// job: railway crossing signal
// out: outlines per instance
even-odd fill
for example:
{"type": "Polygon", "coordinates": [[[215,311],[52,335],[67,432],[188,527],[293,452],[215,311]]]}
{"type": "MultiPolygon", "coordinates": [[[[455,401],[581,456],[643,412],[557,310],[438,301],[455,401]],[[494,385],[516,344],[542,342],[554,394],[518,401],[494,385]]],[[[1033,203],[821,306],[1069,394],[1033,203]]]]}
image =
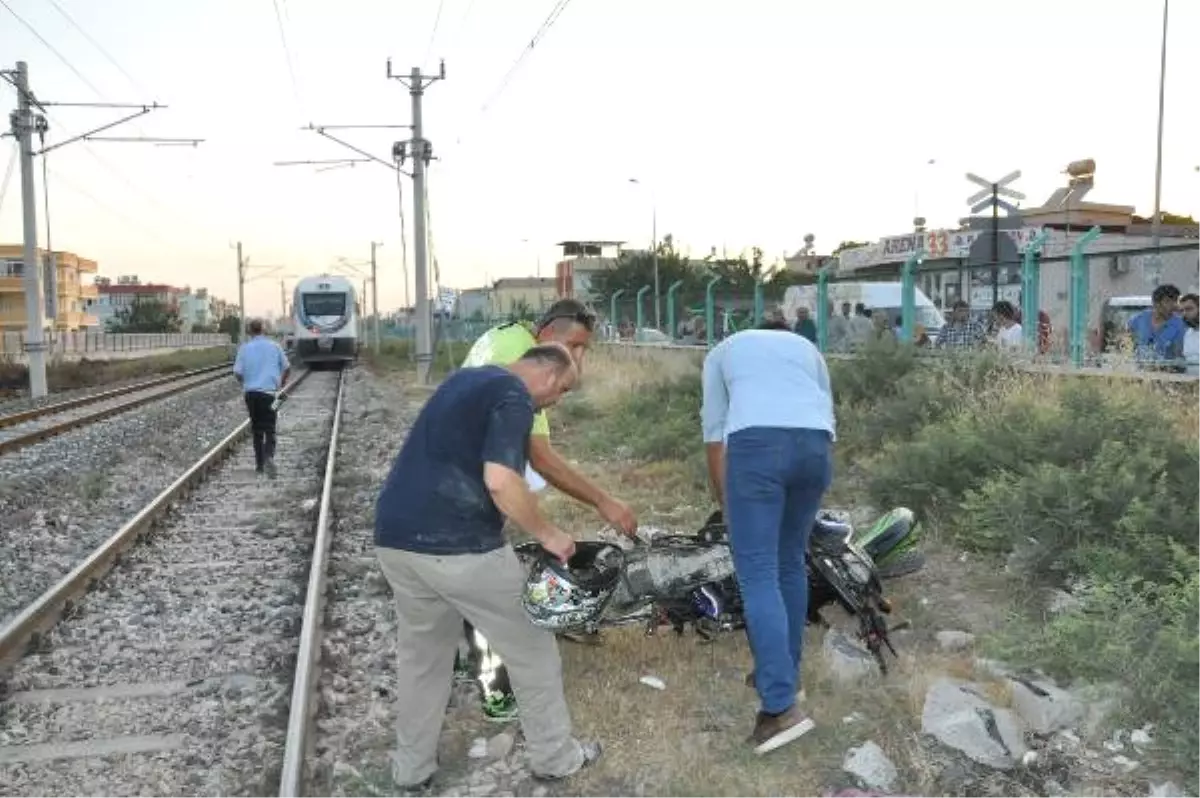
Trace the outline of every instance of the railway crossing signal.
{"type": "Polygon", "coordinates": [[[991,208],[992,212],[991,276],[993,305],[998,301],[999,293],[999,211],[1002,207],[1007,214],[1016,216],[1019,212],[1016,206],[1001,197],[1006,197],[1018,201],[1026,199],[1026,195],[1008,186],[1022,176],[1021,169],[1013,171],[996,181],[989,181],[969,171],[965,176],[967,180],[982,188],[966,200],[972,214],[991,208]]]}

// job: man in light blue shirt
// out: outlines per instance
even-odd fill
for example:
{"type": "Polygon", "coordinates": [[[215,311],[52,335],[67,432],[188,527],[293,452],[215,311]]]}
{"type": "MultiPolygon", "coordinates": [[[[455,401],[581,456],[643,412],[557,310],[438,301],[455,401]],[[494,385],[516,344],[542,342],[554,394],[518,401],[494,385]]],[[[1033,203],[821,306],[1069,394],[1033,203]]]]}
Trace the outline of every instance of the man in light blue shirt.
{"type": "Polygon", "coordinates": [[[276,444],[276,425],[275,394],[286,382],[290,372],[288,360],[281,347],[274,341],[263,335],[264,330],[262,321],[257,319],[249,321],[248,330],[251,338],[239,347],[233,370],[235,377],[242,384],[251,425],[255,458],[256,472],[261,474],[265,471],[271,479],[276,475],[274,456],[276,444]]]}
{"type": "Polygon", "coordinates": [[[753,683],[762,705],[750,740],[760,755],[791,742],[813,728],[813,722],[797,708],[796,698],[808,600],[806,548],[823,496],[832,481],[832,445],[835,429],[833,399],[827,367],[819,350],[806,338],[791,333],[784,322],[774,321],[727,338],[709,353],[704,361],[702,422],[710,484],[727,520],[738,582],[744,602],[748,636],[754,659],[753,683]]]}

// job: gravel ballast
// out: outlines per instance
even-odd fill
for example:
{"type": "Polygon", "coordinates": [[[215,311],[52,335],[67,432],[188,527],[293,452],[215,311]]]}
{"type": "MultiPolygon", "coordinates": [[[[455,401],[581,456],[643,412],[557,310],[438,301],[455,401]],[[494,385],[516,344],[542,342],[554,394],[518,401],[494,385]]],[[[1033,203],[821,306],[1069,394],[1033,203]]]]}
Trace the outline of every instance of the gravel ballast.
{"type": "Polygon", "coordinates": [[[179,502],[148,539],[135,546],[8,675],[0,711],[0,795],[259,795],[276,794],[313,534],[337,374],[311,374],[284,407],[279,418],[278,480],[256,477],[248,439],[195,490],[179,502]]]}
{"type": "Polygon", "coordinates": [[[245,418],[245,408],[238,385],[232,378],[208,383],[0,456],[0,625],[64,575],[245,418]]]}
{"type": "MultiPolygon", "coordinates": [[[[396,630],[392,594],[374,556],[373,535],[374,506],[380,489],[412,423],[429,393],[406,385],[404,378],[357,372],[352,375],[341,442],[341,451],[355,454],[341,457],[333,497],[338,529],[333,540],[327,591],[315,749],[307,795],[398,795],[390,770],[390,755],[395,746],[396,630]]],[[[546,789],[531,778],[521,745],[514,746],[515,725],[495,726],[483,722],[478,692],[463,684],[457,685],[439,747],[440,768],[433,794],[485,796],[546,795],[546,789]],[[479,747],[481,735],[491,739],[490,751],[504,751],[499,755],[473,759],[470,750],[479,747]]]]}

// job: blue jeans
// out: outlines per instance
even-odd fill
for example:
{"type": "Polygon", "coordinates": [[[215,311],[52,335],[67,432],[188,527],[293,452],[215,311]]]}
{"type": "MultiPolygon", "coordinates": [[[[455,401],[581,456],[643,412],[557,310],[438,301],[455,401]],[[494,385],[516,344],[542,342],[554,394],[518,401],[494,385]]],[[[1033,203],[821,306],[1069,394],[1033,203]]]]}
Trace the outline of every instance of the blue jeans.
{"type": "Polygon", "coordinates": [[[829,432],[807,429],[754,427],[731,433],[726,444],[726,510],[735,569],[744,604],[748,637],[754,661],[755,684],[764,713],[778,714],[790,709],[795,702],[808,603],[808,587],[805,563],[807,544],[824,494],[832,482],[832,446],[829,432]]]}

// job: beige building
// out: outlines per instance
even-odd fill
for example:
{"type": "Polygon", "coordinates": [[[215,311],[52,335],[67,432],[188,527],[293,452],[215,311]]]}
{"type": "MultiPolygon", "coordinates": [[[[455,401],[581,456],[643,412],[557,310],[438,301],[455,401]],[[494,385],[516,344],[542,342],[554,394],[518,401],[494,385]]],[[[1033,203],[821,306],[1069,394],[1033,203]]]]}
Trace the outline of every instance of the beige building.
{"type": "Polygon", "coordinates": [[[522,278],[502,278],[494,282],[489,293],[491,315],[495,317],[526,313],[539,314],[557,299],[556,282],[555,278],[524,277],[522,278]]]}
{"type": "MultiPolygon", "coordinates": [[[[97,287],[84,279],[98,271],[97,262],[66,251],[49,251],[38,249],[38,259],[45,265],[44,274],[48,279],[43,280],[43,291],[46,298],[48,328],[67,331],[84,330],[98,326],[98,318],[87,310],[87,304],[97,297],[97,287]]],[[[22,331],[26,326],[23,249],[21,244],[0,244],[0,331],[22,331]]]]}

